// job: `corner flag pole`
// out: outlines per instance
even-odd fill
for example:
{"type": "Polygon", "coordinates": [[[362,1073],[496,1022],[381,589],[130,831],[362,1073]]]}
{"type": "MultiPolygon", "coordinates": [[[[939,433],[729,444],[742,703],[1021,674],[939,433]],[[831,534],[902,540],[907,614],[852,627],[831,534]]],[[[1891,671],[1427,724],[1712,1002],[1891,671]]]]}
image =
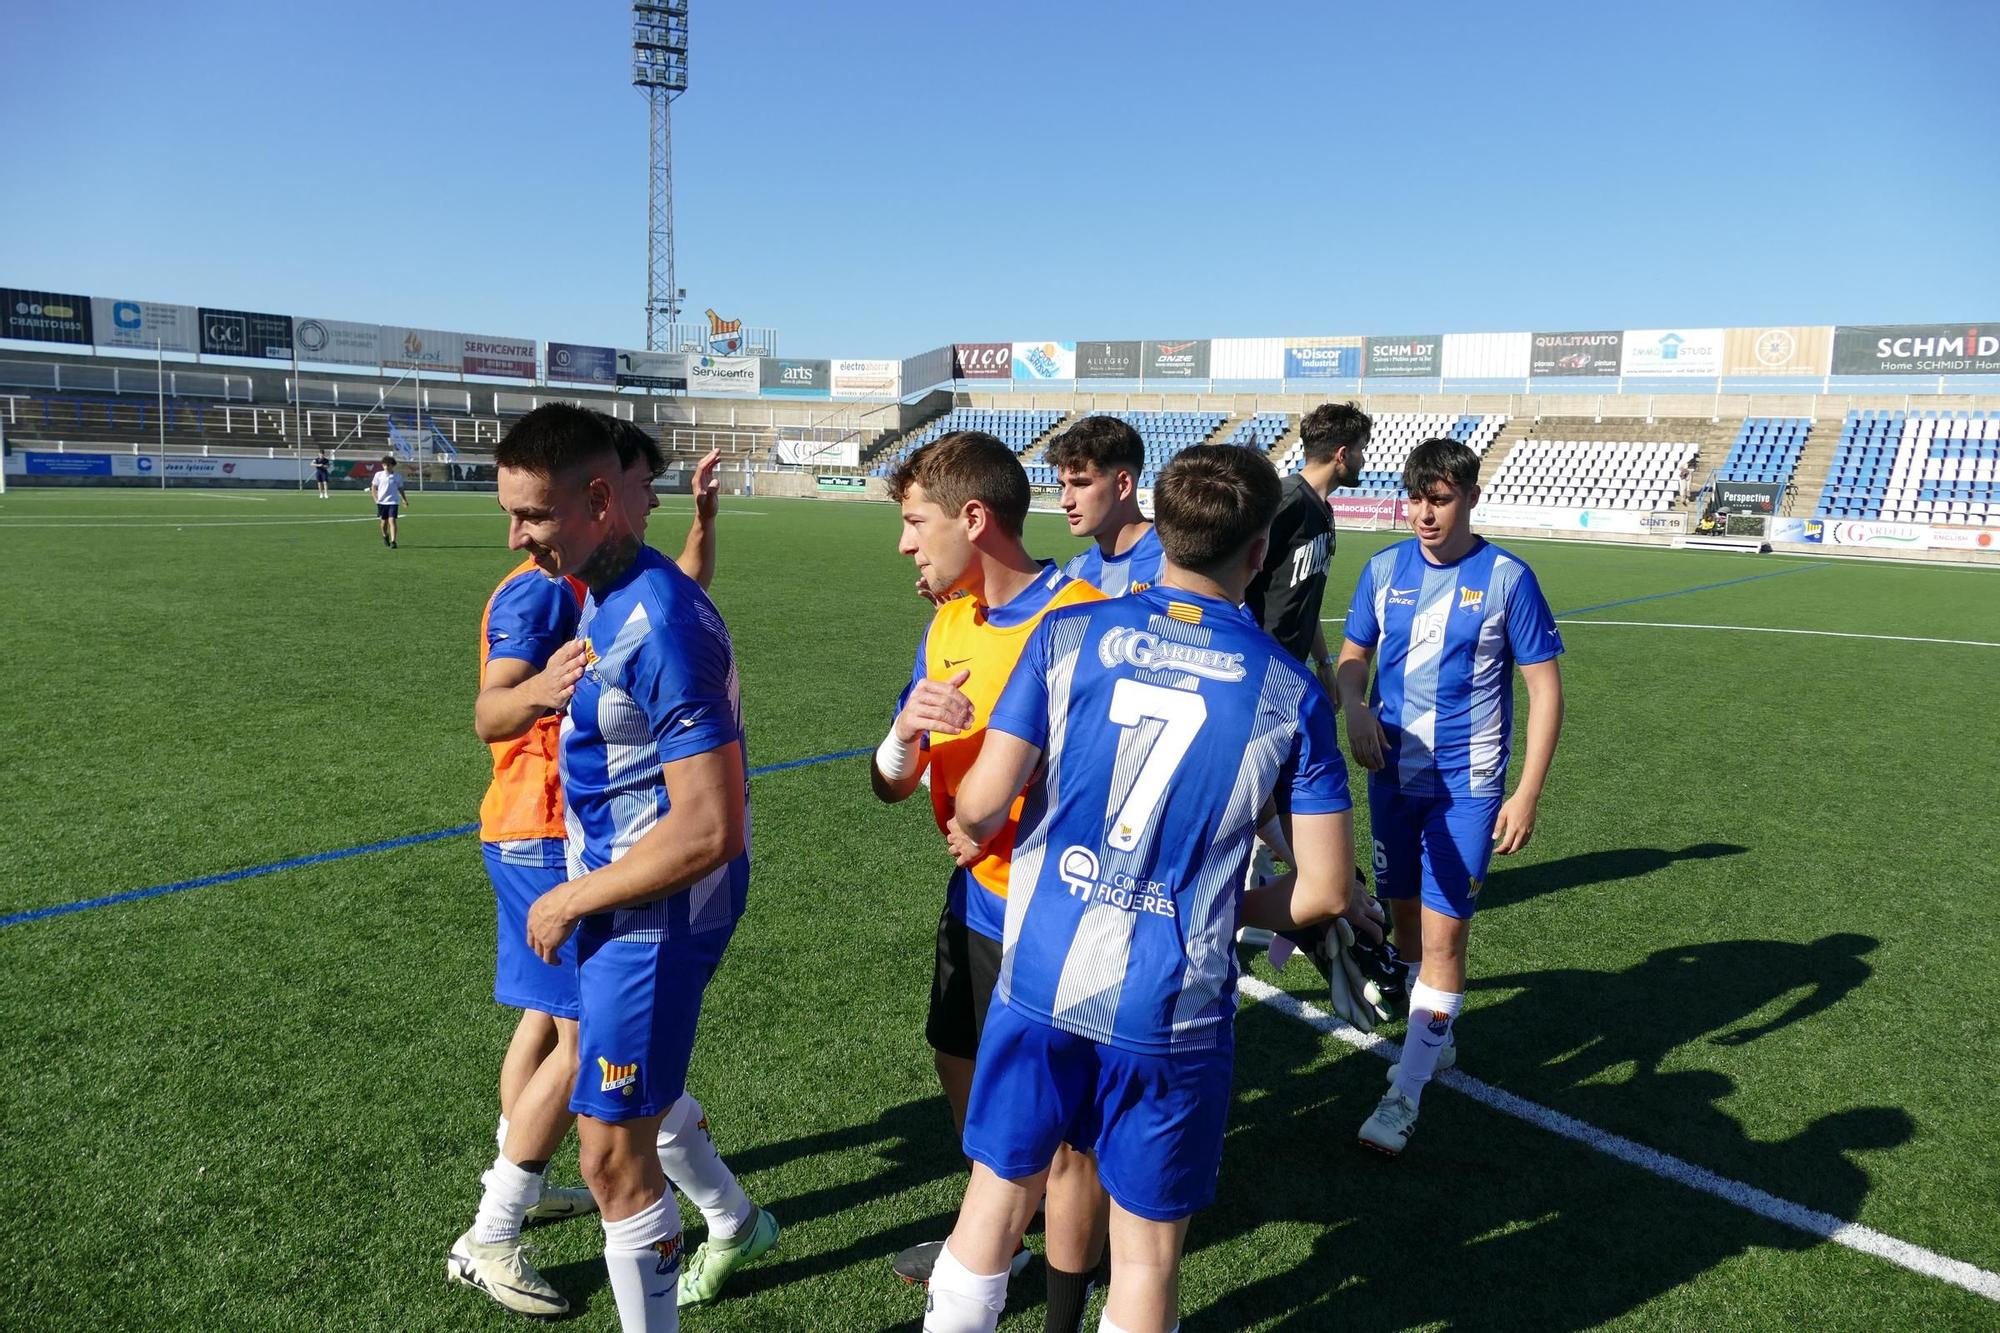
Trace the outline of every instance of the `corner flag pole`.
{"type": "Polygon", "coordinates": [[[161,487],[164,491],[167,486],[167,466],[164,402],[163,345],[161,339],[156,338],[156,395],[160,460],[160,477],[161,487]]]}

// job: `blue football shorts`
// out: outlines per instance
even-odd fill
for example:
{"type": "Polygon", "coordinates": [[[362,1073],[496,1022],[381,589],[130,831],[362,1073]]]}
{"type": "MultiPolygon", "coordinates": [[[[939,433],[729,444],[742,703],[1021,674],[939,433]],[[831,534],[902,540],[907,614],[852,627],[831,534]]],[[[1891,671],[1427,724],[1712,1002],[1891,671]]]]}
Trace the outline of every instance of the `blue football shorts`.
{"type": "Polygon", "coordinates": [[[1386,901],[1420,896],[1423,906],[1461,920],[1473,916],[1492,858],[1492,836],[1503,796],[1411,795],[1372,780],[1368,788],[1377,896],[1386,901]]]}
{"type": "Polygon", "coordinates": [[[1128,1212],[1155,1221],[1175,1221],[1209,1205],[1215,1196],[1231,1094],[1234,1045],[1170,1055],[1139,1054],[1068,1033],[1019,1014],[997,999],[990,1009],[979,1050],[964,1132],[963,1151],[1005,1179],[1016,1180],[1047,1168],[1062,1141],[1095,1157],[1100,1179],[1109,1196],[1128,1212]]]}
{"type": "Polygon", "coordinates": [[[580,1067],[569,1110],[603,1121],[618,1122],[658,1115],[666,1111],[684,1092],[704,992],[734,931],[732,926],[659,940],[651,930],[621,937],[611,934],[613,912],[587,916],[577,930],[580,1011],[578,1037],[580,1067]]]}
{"type": "Polygon", "coordinates": [[[526,917],[535,900],[567,879],[562,838],[481,843],[482,853],[496,899],[496,965],[493,995],[497,1003],[575,1020],[579,1013],[575,938],[565,942],[557,965],[544,962],[526,943],[526,917]]]}

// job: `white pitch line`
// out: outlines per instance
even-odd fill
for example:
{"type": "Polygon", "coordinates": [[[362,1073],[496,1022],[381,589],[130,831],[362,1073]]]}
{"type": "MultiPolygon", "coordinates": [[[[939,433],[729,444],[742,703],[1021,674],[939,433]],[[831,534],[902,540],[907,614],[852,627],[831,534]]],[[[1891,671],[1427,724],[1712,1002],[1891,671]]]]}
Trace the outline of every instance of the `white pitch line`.
{"type": "Polygon", "coordinates": [[[1562,618],[1556,622],[1561,625],[1642,626],[1691,630],[1707,630],[1783,634],[1914,643],[2000,648],[2000,642],[1951,639],[1774,627],[1623,620],[1606,620],[1583,618],[1562,618]]]}
{"type": "MultiPolygon", "coordinates": [[[[1677,1184],[1703,1192],[1763,1218],[1847,1248],[1879,1257],[1915,1273],[1944,1281],[2000,1303],[2000,1275],[1857,1224],[1782,1198],[1532,1102],[1453,1069],[1436,1076],[1434,1080],[1492,1109],[1677,1184]]],[[[1323,1010],[1245,972],[1237,981],[1241,993],[1348,1045],[1392,1062],[1400,1056],[1399,1044],[1357,1030],[1323,1010]]]]}

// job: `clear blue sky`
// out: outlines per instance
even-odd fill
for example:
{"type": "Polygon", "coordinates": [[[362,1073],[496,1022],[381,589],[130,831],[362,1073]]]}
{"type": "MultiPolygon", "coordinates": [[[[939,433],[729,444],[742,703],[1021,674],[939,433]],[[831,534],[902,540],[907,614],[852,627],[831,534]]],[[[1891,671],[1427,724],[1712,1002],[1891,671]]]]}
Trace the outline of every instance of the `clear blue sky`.
{"type": "MultiPolygon", "coordinates": [[[[907,355],[952,339],[1111,338],[2000,319],[2000,150],[1993,104],[2000,5],[1985,3],[1382,4],[856,3],[693,0],[690,91],[674,105],[679,272],[693,307],[776,327],[791,355],[907,355]]],[[[10,7],[0,96],[0,284],[627,346],[643,344],[645,117],[628,69],[629,7],[607,0],[297,4],[226,0],[180,5],[76,1],[10,7]]]]}

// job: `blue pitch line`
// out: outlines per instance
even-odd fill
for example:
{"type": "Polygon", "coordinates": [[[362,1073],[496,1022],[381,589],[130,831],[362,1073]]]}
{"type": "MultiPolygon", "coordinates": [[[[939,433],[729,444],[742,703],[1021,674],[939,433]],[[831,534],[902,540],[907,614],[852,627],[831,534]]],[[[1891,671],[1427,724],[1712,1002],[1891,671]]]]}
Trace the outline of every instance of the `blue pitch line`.
{"type": "Polygon", "coordinates": [[[1820,569],[1823,565],[1799,565],[1783,569],[1676,590],[1621,599],[1576,609],[1556,613],[1558,618],[1568,618],[1629,605],[1744,584],[1751,582],[1820,569]]]}
{"type": "MultiPolygon", "coordinates": [[[[0,916],[0,929],[43,919],[221,884],[469,834],[478,831],[478,823],[468,824],[294,858],[258,866],[0,916]]],[[[761,766],[749,770],[749,778],[870,754],[872,750],[863,748],[834,752],[761,766]]]]}

